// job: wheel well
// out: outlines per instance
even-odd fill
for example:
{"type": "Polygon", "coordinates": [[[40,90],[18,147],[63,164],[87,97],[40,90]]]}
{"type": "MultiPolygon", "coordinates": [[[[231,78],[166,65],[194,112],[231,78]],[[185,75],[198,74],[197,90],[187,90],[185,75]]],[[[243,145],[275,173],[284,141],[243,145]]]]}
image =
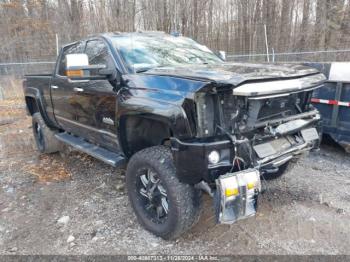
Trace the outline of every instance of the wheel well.
{"type": "Polygon", "coordinates": [[[135,153],[145,148],[158,145],[162,145],[168,143],[169,139],[172,134],[171,130],[168,125],[160,121],[148,118],[136,116],[130,116],[123,118],[121,125],[121,139],[123,148],[125,154],[129,157],[135,153]]]}
{"type": "Polygon", "coordinates": [[[29,113],[32,115],[37,112],[39,112],[39,110],[35,99],[31,97],[25,97],[26,104],[28,109],[29,113]]]}

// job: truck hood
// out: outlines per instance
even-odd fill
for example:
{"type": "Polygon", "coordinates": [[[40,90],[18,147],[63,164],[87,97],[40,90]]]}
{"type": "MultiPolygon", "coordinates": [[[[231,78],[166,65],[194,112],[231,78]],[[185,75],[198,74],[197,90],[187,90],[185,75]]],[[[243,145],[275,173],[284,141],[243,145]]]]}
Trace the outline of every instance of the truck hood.
{"type": "Polygon", "coordinates": [[[212,81],[223,84],[230,84],[236,86],[244,82],[254,80],[265,80],[269,79],[271,80],[287,78],[293,78],[318,73],[316,69],[301,65],[295,64],[265,64],[231,63],[221,63],[223,64],[207,65],[189,65],[173,67],[159,67],[148,70],[145,74],[156,75],[160,75],[194,79],[199,80],[212,81]]]}

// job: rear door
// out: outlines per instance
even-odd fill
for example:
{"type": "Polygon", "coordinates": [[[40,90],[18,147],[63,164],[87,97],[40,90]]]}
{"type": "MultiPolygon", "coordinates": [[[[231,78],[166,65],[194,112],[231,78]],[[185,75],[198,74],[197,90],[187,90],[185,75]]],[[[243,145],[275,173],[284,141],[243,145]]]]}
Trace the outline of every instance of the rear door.
{"type": "MultiPolygon", "coordinates": [[[[77,120],[80,126],[84,127],[84,130],[89,131],[85,135],[90,141],[112,151],[118,151],[119,149],[116,126],[115,123],[116,119],[117,95],[115,83],[106,79],[104,80],[90,80],[80,85],[80,89],[74,93],[74,100],[75,104],[73,105],[77,120]]],[[[90,65],[94,65],[101,64],[105,65],[109,68],[116,70],[115,64],[108,47],[102,39],[94,39],[86,42],[85,52],[88,56],[90,65]]],[[[98,73],[92,70],[89,74],[93,75],[98,73]]]]}
{"type": "Polygon", "coordinates": [[[83,53],[85,48],[85,42],[80,42],[67,46],[62,50],[57,63],[53,78],[52,77],[50,90],[53,107],[54,115],[56,120],[63,129],[76,135],[81,135],[81,128],[78,124],[76,103],[77,104],[75,93],[77,89],[81,88],[81,86],[85,81],[72,81],[67,77],[66,72],[66,55],[69,54],[83,53]]]}

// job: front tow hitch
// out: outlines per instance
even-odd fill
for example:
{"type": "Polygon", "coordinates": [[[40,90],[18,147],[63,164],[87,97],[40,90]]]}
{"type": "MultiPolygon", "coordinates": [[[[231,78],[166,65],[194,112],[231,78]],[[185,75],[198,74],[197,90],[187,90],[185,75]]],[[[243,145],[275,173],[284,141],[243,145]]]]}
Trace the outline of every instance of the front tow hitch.
{"type": "Polygon", "coordinates": [[[219,177],[216,181],[216,191],[214,195],[214,204],[217,223],[230,224],[242,219],[255,215],[257,211],[257,204],[258,196],[261,190],[260,172],[256,169],[249,169],[232,173],[228,173],[219,177]]]}

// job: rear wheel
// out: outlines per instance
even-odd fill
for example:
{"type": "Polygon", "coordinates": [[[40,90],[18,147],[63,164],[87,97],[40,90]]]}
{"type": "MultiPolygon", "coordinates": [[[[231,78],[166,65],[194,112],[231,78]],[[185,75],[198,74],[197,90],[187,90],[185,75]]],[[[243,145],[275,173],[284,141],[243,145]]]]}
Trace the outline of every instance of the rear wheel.
{"type": "Polygon", "coordinates": [[[42,153],[53,153],[59,151],[61,148],[61,143],[57,140],[55,136],[55,132],[53,131],[47,126],[39,112],[33,114],[32,118],[32,122],[33,132],[35,140],[38,150],[42,153]]]}
{"type": "Polygon", "coordinates": [[[137,152],[131,159],[128,165],[126,175],[126,182],[129,199],[139,221],[144,228],[156,235],[166,239],[172,239],[176,238],[189,229],[197,222],[200,215],[201,197],[201,192],[192,186],[182,183],[177,179],[170,149],[164,146],[156,146],[137,152]]]}
{"type": "Polygon", "coordinates": [[[267,173],[263,175],[264,179],[269,180],[271,180],[276,179],[280,177],[284,174],[285,174],[286,171],[288,167],[289,163],[290,162],[287,162],[285,163],[280,166],[279,165],[278,171],[277,171],[273,173],[267,173]]]}

